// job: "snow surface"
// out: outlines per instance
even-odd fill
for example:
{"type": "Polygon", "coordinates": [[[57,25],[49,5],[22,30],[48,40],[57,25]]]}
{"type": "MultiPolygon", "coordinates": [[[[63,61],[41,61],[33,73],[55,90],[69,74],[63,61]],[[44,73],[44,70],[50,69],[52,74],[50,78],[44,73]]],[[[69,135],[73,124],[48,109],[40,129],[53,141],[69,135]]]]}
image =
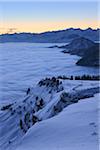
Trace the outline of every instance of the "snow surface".
{"type": "Polygon", "coordinates": [[[32,127],[29,130],[23,138],[19,146],[16,150],[63,150],[98,150],[99,148],[99,143],[98,138],[99,140],[98,133],[98,114],[100,110],[99,110],[98,106],[98,102],[100,94],[96,94],[95,97],[89,98],[79,101],[79,103],[71,105],[66,108],[58,115],[52,118],[41,122],[36,124],[32,127]]]}
{"type": "MultiPolygon", "coordinates": [[[[64,123],[60,123],[60,118],[58,122],[60,126],[62,124],[62,128],[66,129],[66,128],[70,127],[74,130],[75,129],[76,131],[77,125],[76,128],[69,126],[75,124],[75,122],[73,121],[79,122],[80,124],[82,112],[81,114],[81,109],[85,111],[82,115],[86,114],[85,116],[86,118],[87,114],[92,108],[97,109],[97,101],[93,104],[89,106],[88,106],[86,97],[90,97],[99,92],[99,90],[98,92],[99,86],[98,81],[84,81],[64,80],[58,80],[63,83],[58,85],[60,86],[56,86],[56,82],[51,85],[52,82],[47,80],[46,85],[49,81],[49,86],[45,85],[41,86],[38,83],[36,86],[32,87],[29,94],[24,96],[25,97],[20,98],[20,100],[13,103],[14,104],[10,107],[13,109],[8,109],[4,111],[0,111],[0,146],[1,150],[15,150],[15,148],[19,145],[22,138],[26,135],[30,128],[34,129],[37,123],[38,129],[42,123],[43,127],[45,122],[44,120],[48,120],[49,122],[49,118],[54,117],[54,119],[56,119],[56,115],[62,112],[65,107],[67,107],[65,110],[69,109],[71,114],[71,110],[73,115],[69,118],[68,119],[70,125],[63,127],[64,123]],[[83,106],[81,103],[78,109],[75,109],[76,113],[72,112],[74,111],[74,107],[78,107],[79,106],[74,105],[73,103],[79,102],[80,99],[84,99],[85,98],[86,99],[83,104],[83,106]],[[38,119],[43,121],[37,121],[34,125],[32,119],[34,114],[38,119]],[[25,117],[26,113],[30,113],[29,119],[30,121],[25,122],[25,117]],[[40,103],[41,98],[43,99],[43,103],[44,103],[41,108],[40,108],[36,105],[40,103]],[[21,129],[20,124],[20,118],[23,122],[23,129],[21,129]],[[73,117],[79,113],[79,117],[77,115],[75,121],[74,118],[73,117]],[[73,105],[72,110],[70,106],[71,103],[73,105]],[[77,121],[77,117],[80,118],[80,122],[78,119],[77,121]],[[38,96],[38,99],[35,98],[38,96]],[[33,111],[34,108],[34,113],[33,111]]],[[[54,121],[50,123],[50,125],[47,124],[46,126],[51,126],[51,127],[50,131],[47,130],[49,130],[47,127],[46,131],[43,130],[43,132],[40,131],[40,133],[36,131],[35,136],[36,132],[38,134],[34,138],[38,137],[44,136],[44,132],[50,132],[50,133],[55,132],[55,128],[51,131],[54,125],[53,124],[54,121]]],[[[94,115],[91,112],[91,117],[97,114],[98,113],[94,111],[94,115]]],[[[59,127],[58,129],[60,132],[60,127],[56,124],[57,127],[59,127]]],[[[70,117],[70,115],[65,114],[65,116],[69,116],[70,117]]],[[[48,135],[53,139],[52,135],[48,135]]],[[[82,121],[81,124],[83,123],[83,127],[85,125],[82,121]]],[[[48,145],[48,140],[45,139],[48,145]]],[[[67,122],[65,120],[65,126],[67,122]]],[[[68,136],[72,136],[69,134],[68,132],[68,136]]],[[[41,146],[41,142],[39,142],[40,144],[40,148],[41,146]]],[[[97,126],[97,122],[95,119],[96,124],[97,126]]],[[[90,100],[92,103],[92,98],[90,100]]],[[[90,118],[88,116],[88,118],[86,121],[90,118]]],[[[60,137],[60,133],[58,131],[59,135],[60,137]]],[[[72,139],[72,143],[73,141],[75,139],[72,139]]],[[[68,138],[71,140],[71,137],[68,138]]],[[[85,120],[83,117],[83,121],[85,120]]],[[[70,131],[71,129],[67,129],[70,131]]],[[[37,149],[34,150],[38,150],[38,146],[37,149]]],[[[64,138],[64,135],[63,136],[62,138],[64,138]]],[[[52,143],[51,146],[53,146],[52,143]]],[[[93,100],[95,99],[94,97],[93,100]]],[[[85,136],[84,134],[83,137],[85,136]]],[[[66,136],[65,139],[66,141],[66,136]]],[[[36,146],[38,145],[37,143],[36,146]]],[[[43,149],[45,148],[44,146],[43,149]]],[[[64,134],[64,130],[63,133],[64,134]]]]}

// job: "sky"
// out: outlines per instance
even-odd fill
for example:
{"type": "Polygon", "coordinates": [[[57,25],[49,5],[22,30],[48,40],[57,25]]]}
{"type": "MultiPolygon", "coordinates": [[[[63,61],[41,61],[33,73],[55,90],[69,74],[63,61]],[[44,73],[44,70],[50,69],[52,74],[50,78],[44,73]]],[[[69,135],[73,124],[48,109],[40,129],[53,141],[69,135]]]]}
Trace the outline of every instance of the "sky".
{"type": "Polygon", "coordinates": [[[98,12],[98,2],[96,1],[75,1],[77,2],[71,1],[68,2],[64,1],[58,1],[52,2],[54,1],[48,2],[44,1],[44,2],[39,1],[37,2],[27,1],[23,2],[17,1],[16,2],[10,1],[9,2],[5,1],[6,2],[1,1],[0,4],[0,33],[4,33],[23,32],[33,32],[38,33],[46,31],[50,31],[69,28],[71,27],[76,28],[80,28],[84,29],[90,27],[94,28],[98,28],[99,27],[98,12]]]}

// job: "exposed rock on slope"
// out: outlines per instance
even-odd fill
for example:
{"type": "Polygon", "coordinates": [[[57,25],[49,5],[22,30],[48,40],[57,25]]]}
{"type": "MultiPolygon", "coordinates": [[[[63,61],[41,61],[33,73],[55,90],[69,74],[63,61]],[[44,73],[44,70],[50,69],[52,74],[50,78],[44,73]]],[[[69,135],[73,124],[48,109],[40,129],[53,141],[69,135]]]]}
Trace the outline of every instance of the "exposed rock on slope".
{"type": "Polygon", "coordinates": [[[71,104],[76,103],[81,99],[84,99],[88,97],[93,97],[95,93],[99,93],[98,81],[93,81],[95,82],[94,86],[88,82],[84,84],[84,82],[80,84],[79,81],[75,81],[72,85],[71,81],[67,81],[59,80],[54,77],[52,78],[47,78],[43,80],[40,81],[34,88],[30,89],[26,96],[21,99],[19,103],[19,101],[14,103],[7,106],[3,106],[1,109],[0,114],[0,148],[3,150],[14,150],[16,146],[23,136],[28,130],[31,127],[35,124],[40,122],[41,121],[52,117],[56,115],[62,111],[65,107],[71,104]]]}
{"type": "Polygon", "coordinates": [[[24,137],[21,142],[17,149],[18,150],[34,150],[32,149],[39,150],[86,150],[98,150],[99,148],[99,137],[98,128],[99,130],[98,116],[99,110],[98,105],[99,97],[100,95],[95,95],[95,97],[89,98],[85,100],[80,101],[80,102],[73,105],[71,105],[67,108],[66,108],[58,115],[50,119],[43,121],[38,124],[37,124],[30,129],[29,130],[24,137]]]}

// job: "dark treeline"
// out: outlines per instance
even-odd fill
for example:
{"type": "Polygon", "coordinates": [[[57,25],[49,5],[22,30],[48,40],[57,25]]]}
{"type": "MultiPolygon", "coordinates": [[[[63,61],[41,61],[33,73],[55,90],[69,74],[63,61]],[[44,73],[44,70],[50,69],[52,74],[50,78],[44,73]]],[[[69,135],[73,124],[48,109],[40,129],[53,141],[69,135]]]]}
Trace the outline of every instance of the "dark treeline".
{"type": "Polygon", "coordinates": [[[71,80],[93,80],[97,81],[100,80],[100,76],[98,75],[83,75],[81,76],[77,75],[79,76],[74,76],[72,75],[68,77],[64,75],[65,76],[59,76],[56,78],[61,79],[68,80],[66,79],[71,80]]]}
{"type": "Polygon", "coordinates": [[[13,104],[9,104],[7,105],[2,107],[1,109],[2,111],[5,110],[10,109],[13,104]]]}

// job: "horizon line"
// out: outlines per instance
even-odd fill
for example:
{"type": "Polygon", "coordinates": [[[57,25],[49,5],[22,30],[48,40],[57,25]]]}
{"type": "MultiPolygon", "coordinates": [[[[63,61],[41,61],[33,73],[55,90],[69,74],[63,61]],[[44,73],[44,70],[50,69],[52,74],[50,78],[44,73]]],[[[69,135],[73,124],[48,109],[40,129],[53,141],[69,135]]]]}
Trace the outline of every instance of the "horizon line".
{"type": "Polygon", "coordinates": [[[55,30],[49,30],[42,32],[26,32],[28,31],[24,32],[20,32],[6,33],[0,33],[0,35],[9,34],[9,35],[12,34],[16,34],[25,33],[29,34],[27,33],[34,34],[40,34],[44,33],[51,32],[64,31],[69,29],[73,29],[78,30],[79,29],[84,31],[85,30],[91,29],[92,30],[96,30],[100,29],[99,27],[95,28],[89,27],[85,28],[81,28],[77,27],[78,28],[70,27],[68,28],[55,30]]]}

